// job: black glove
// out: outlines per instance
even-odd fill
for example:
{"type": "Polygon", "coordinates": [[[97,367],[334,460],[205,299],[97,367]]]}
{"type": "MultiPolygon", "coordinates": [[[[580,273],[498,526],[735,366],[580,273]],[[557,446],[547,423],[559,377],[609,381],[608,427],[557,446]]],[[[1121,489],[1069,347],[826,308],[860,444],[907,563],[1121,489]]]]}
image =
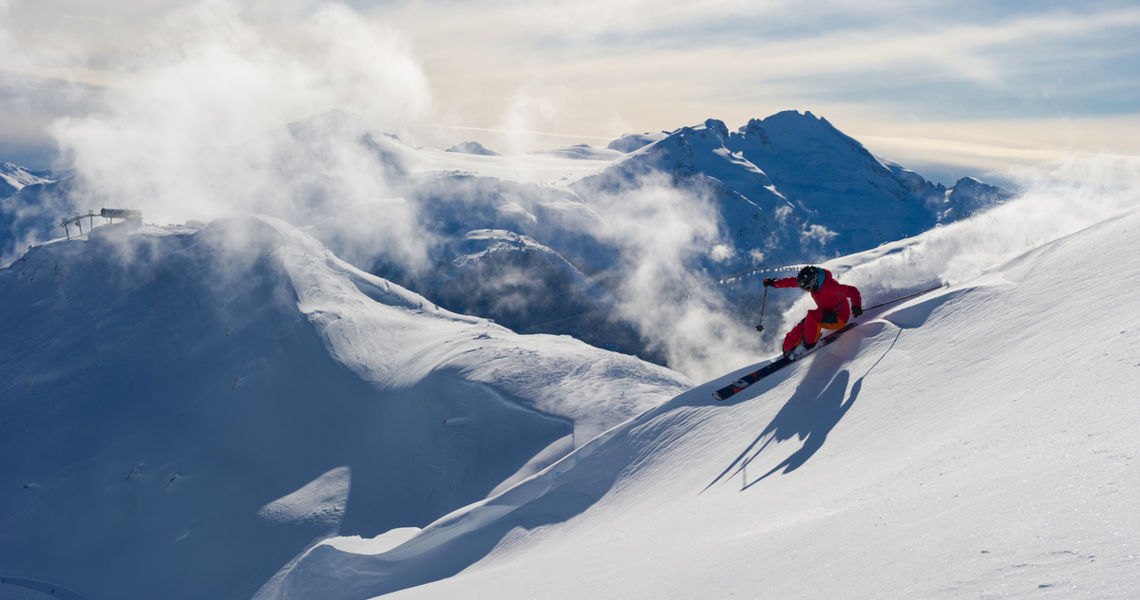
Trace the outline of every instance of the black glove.
{"type": "Polygon", "coordinates": [[[855,306],[853,307],[852,308],[852,313],[853,317],[857,318],[861,316],[863,313],[863,309],[859,306],[855,306]]]}
{"type": "Polygon", "coordinates": [[[774,280],[771,278],[764,278],[763,283],[764,287],[772,287],[774,284],[774,280]]]}

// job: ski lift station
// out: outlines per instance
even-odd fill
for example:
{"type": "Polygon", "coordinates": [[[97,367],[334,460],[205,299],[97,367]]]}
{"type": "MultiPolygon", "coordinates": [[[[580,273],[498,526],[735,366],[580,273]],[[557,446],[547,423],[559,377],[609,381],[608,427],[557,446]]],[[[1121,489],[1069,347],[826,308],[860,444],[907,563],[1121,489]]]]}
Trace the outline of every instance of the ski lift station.
{"type": "Polygon", "coordinates": [[[88,232],[95,226],[93,221],[96,216],[106,219],[108,224],[114,223],[115,218],[131,222],[141,223],[142,219],[142,214],[140,210],[102,208],[98,214],[90,211],[86,214],[79,214],[63,219],[59,225],[62,228],[64,228],[68,239],[70,239],[70,226],[75,225],[78,229],[80,237],[84,234],[82,223],[84,219],[88,219],[88,232]]]}

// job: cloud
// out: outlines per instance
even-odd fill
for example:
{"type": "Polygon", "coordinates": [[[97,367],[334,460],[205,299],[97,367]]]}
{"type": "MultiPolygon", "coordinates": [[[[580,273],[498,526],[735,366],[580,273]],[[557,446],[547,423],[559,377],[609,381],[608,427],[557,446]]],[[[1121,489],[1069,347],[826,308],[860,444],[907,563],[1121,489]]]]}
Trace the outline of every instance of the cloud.
{"type": "Polygon", "coordinates": [[[91,201],[111,201],[144,210],[145,215],[161,222],[264,211],[290,217],[290,209],[303,206],[320,182],[338,182],[334,190],[346,204],[385,196],[385,187],[374,157],[356,142],[362,129],[339,119],[326,119],[324,135],[344,138],[307,162],[289,154],[293,140],[282,134],[282,125],[340,108],[360,116],[362,124],[395,132],[427,111],[431,102],[426,80],[398,33],[364,20],[342,5],[321,5],[299,22],[278,23],[271,32],[252,23],[235,3],[215,0],[197,3],[175,13],[121,64],[131,72],[124,83],[103,88],[102,109],[91,115],[60,119],[53,130],[67,161],[99,196],[91,201]],[[290,172],[281,172],[283,156],[290,172]]]}
{"type": "MultiPolygon", "coordinates": [[[[145,222],[163,224],[254,214],[273,215],[305,228],[350,260],[385,253],[413,266],[424,262],[433,239],[419,225],[415,208],[392,190],[399,171],[398,146],[380,131],[397,133],[424,116],[433,103],[426,78],[403,35],[338,3],[203,0],[197,2],[101,3],[98,10],[88,3],[14,4],[9,10],[14,22],[0,21],[0,45],[16,46],[18,54],[0,56],[0,123],[8,131],[1,145],[35,155],[35,129],[44,124],[44,110],[59,116],[48,127],[60,152],[53,166],[71,171],[67,212],[112,207],[142,210],[145,222]]],[[[20,219],[58,220],[62,208],[42,203],[19,213],[20,219]]],[[[237,238],[241,228],[229,228],[237,238]]]]}
{"type": "Polygon", "coordinates": [[[520,88],[515,91],[512,101],[507,105],[502,117],[502,122],[499,130],[505,134],[503,138],[507,145],[506,152],[511,155],[528,151],[533,145],[530,140],[534,137],[530,132],[547,128],[558,129],[558,109],[557,90],[543,90],[520,88]]]}
{"type": "MultiPolygon", "coordinates": [[[[396,3],[358,0],[359,14],[339,5],[359,23],[382,29],[381,22],[400,30],[433,89],[435,101],[426,123],[498,130],[510,122],[521,96],[546,103],[541,113],[530,112],[534,131],[613,138],[627,132],[668,130],[714,117],[739,123],[788,108],[811,109],[855,133],[872,130],[866,114],[912,114],[924,121],[960,121],[965,128],[988,120],[999,129],[1028,118],[1136,113],[1137,97],[1135,32],[1140,22],[1140,11],[1133,2],[1100,2],[1077,11],[1057,3],[990,3],[965,12],[955,3],[939,0],[864,3],[836,0],[813,3],[810,12],[790,1],[754,2],[715,0],[705,3],[635,0],[536,3],[516,0],[468,3],[427,0],[396,3]]],[[[172,0],[149,2],[55,0],[49,3],[14,2],[9,9],[17,52],[0,52],[0,66],[20,61],[22,75],[118,86],[144,61],[156,38],[187,33],[185,9],[172,19],[170,12],[186,4],[172,0]]],[[[263,46],[294,46],[300,24],[331,7],[311,0],[228,2],[210,0],[190,5],[218,14],[227,6],[263,46]]],[[[360,70],[336,68],[350,88],[360,70]]]]}
{"type": "Polygon", "coordinates": [[[1140,9],[1127,2],[1097,3],[1077,12],[1054,4],[981,6],[965,13],[954,3],[937,1],[876,3],[834,2],[813,3],[811,12],[789,2],[652,3],[628,0],[593,10],[595,4],[499,2],[470,5],[427,1],[374,8],[374,13],[399,24],[416,43],[451,123],[483,127],[500,126],[501,110],[522,89],[535,96],[548,89],[559,119],[548,126],[572,133],[616,137],[620,132],[670,130],[711,117],[740,122],[789,108],[810,109],[852,132],[874,132],[873,126],[883,121],[868,115],[938,122],[956,121],[977,133],[999,132],[1026,119],[1135,114],[1139,90],[1131,64],[1137,59],[1133,39],[1140,20],[1140,9]]]}
{"type": "Polygon", "coordinates": [[[864,114],[849,119],[859,124],[850,133],[866,145],[876,156],[902,164],[930,179],[950,185],[963,176],[973,176],[1008,186],[1020,186],[1018,172],[1036,167],[1051,170],[1053,166],[1094,154],[1106,160],[1127,162],[1140,156],[1140,140],[1130,136],[1121,136],[1120,132],[1140,128],[1140,114],[1105,117],[1068,117],[1062,116],[992,120],[976,119],[933,121],[909,118],[899,119],[897,114],[864,114]]]}
{"type": "Polygon", "coordinates": [[[6,68],[8,63],[15,56],[17,56],[12,36],[8,29],[7,25],[10,19],[10,11],[9,0],[0,0],[0,33],[0,56],[4,56],[3,61],[0,66],[6,68]]]}
{"type": "Polygon", "coordinates": [[[643,178],[636,188],[615,195],[599,194],[588,201],[599,214],[597,237],[621,249],[617,290],[617,316],[634,324],[653,350],[664,355],[669,366],[699,380],[723,373],[725,364],[740,364],[740,355],[759,350],[758,340],[750,327],[743,327],[712,280],[703,273],[699,265],[730,256],[719,236],[720,224],[719,217],[710,199],[698,191],[675,188],[664,175],[643,178]]]}
{"type": "Polygon", "coordinates": [[[724,82],[720,87],[739,88],[742,82],[748,87],[793,82],[803,91],[814,91],[834,84],[839,77],[849,87],[876,85],[887,77],[901,84],[904,78],[926,82],[949,80],[996,86],[1025,69],[1040,69],[1043,59],[1060,66],[1073,56],[1036,51],[1062,44],[1077,47],[1100,35],[1130,32],[1140,23],[1140,9],[1075,14],[1064,12],[983,23],[957,22],[915,22],[904,17],[879,21],[857,20],[853,26],[801,30],[797,36],[769,35],[773,27],[785,23],[784,14],[769,25],[746,20],[729,31],[701,24],[710,15],[693,15],[688,43],[659,43],[660,36],[648,34],[644,39],[612,44],[604,50],[594,49],[551,67],[562,70],[575,69],[640,73],[651,79],[681,72],[698,80],[724,82]],[[741,30],[747,25],[757,25],[762,33],[750,35],[741,30]],[[724,77],[735,72],[736,78],[724,77]]]}

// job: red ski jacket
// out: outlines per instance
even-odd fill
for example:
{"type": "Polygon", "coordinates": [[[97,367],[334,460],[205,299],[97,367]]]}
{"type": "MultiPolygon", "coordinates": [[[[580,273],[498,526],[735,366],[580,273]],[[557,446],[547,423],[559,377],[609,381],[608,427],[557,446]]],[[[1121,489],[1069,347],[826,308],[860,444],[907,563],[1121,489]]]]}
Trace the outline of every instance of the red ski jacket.
{"type": "MultiPolygon", "coordinates": [[[[824,281],[818,290],[811,292],[811,296],[820,309],[834,313],[844,322],[850,321],[851,306],[861,306],[861,295],[856,287],[839,283],[827,269],[821,269],[824,275],[824,281]]],[[[789,288],[798,287],[796,277],[773,279],[772,284],[774,288],[789,288]]]]}

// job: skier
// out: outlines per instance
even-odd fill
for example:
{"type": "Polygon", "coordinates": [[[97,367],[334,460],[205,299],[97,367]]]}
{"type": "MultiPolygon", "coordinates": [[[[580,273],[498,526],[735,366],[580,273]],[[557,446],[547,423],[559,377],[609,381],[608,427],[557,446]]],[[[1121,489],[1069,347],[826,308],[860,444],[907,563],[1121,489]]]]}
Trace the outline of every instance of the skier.
{"type": "Polygon", "coordinates": [[[783,352],[785,357],[796,358],[816,345],[820,337],[821,329],[837,330],[843,328],[851,316],[858,317],[862,314],[860,291],[853,286],[840,284],[828,270],[814,266],[807,266],[802,269],[797,276],[777,279],[767,278],[762,282],[765,287],[788,288],[797,286],[811,294],[818,308],[809,311],[805,317],[787,333],[783,343],[783,352]]]}

